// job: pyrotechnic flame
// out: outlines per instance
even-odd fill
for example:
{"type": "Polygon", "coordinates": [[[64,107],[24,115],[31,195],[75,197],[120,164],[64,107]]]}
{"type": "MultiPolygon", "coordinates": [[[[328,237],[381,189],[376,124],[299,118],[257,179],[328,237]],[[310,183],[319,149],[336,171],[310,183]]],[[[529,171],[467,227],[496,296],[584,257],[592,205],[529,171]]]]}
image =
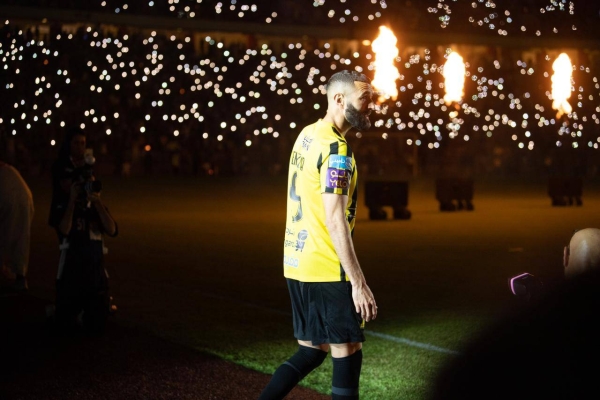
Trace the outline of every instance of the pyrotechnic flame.
{"type": "Polygon", "coordinates": [[[571,81],[572,77],[572,65],[570,59],[567,54],[561,53],[554,62],[552,67],[554,71],[554,73],[551,78],[552,84],[552,97],[553,101],[552,108],[558,111],[557,114],[557,118],[559,118],[564,114],[571,114],[572,108],[567,100],[571,95],[571,89],[572,85],[571,81]]]}
{"type": "Polygon", "coordinates": [[[394,61],[398,54],[398,50],[396,46],[397,39],[391,30],[384,26],[380,26],[380,34],[372,43],[372,48],[376,56],[374,63],[375,69],[375,75],[371,85],[381,94],[379,98],[380,102],[388,98],[395,100],[398,95],[398,90],[396,85],[396,81],[400,76],[398,69],[394,65],[394,61]]]}
{"type": "Polygon", "coordinates": [[[449,104],[453,102],[460,102],[464,94],[465,66],[463,59],[458,53],[452,51],[449,55],[443,69],[443,75],[445,79],[445,89],[446,93],[444,97],[445,104],[449,104]]]}

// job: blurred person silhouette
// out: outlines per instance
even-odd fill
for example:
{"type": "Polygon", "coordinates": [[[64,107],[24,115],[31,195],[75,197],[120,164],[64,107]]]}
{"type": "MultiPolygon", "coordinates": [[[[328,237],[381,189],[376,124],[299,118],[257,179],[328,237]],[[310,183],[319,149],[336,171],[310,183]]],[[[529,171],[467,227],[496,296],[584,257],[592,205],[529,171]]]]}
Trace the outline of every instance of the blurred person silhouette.
{"type": "Polygon", "coordinates": [[[86,152],[86,135],[81,129],[73,128],[68,131],[59,156],[53,166],[53,185],[54,191],[48,224],[56,230],[59,241],[60,256],[56,284],[56,307],[55,320],[59,329],[70,330],[77,327],[80,315],[84,330],[89,333],[101,333],[104,329],[110,308],[110,297],[108,291],[108,275],[104,267],[104,235],[115,237],[118,233],[117,225],[102,201],[100,181],[96,180],[92,166],[94,162],[93,156],[86,152]]]}
{"type": "Polygon", "coordinates": [[[331,349],[333,365],[332,399],[358,399],[365,322],[377,318],[377,306],[359,263],[352,243],[357,203],[357,169],[353,153],[344,138],[350,129],[365,130],[370,128],[369,116],[374,91],[367,77],[354,71],[341,71],[332,75],[326,87],[328,107],[325,117],[304,128],[297,138],[289,162],[286,223],[283,260],[283,267],[292,305],[294,335],[299,345],[297,352],[277,369],[260,396],[259,400],[282,399],[308,374],[321,365],[331,349]]]}
{"type": "MultiPolygon", "coordinates": [[[[567,245],[563,248],[563,255],[564,277],[569,278],[589,270],[600,268],[600,229],[594,228],[586,228],[579,230],[575,230],[567,245]]],[[[544,280],[532,275],[528,273],[523,273],[509,279],[509,285],[510,289],[514,295],[526,301],[534,301],[542,295],[546,289],[544,280]]]]}
{"type": "Polygon", "coordinates": [[[28,290],[27,274],[29,264],[30,242],[31,226],[34,213],[34,206],[31,191],[19,172],[12,166],[0,161],[0,264],[3,274],[7,275],[12,282],[9,291],[22,292],[28,290]]]}
{"type": "Polygon", "coordinates": [[[588,271],[600,268],[600,229],[594,228],[584,228],[586,229],[576,230],[570,239],[569,244],[564,247],[563,256],[563,263],[565,270],[565,277],[571,278],[588,271]]]}
{"type": "Polygon", "coordinates": [[[430,400],[449,399],[585,399],[598,398],[597,371],[594,366],[600,357],[600,347],[597,343],[600,333],[600,326],[597,321],[600,308],[600,229],[587,228],[575,232],[564,251],[565,278],[563,282],[545,291],[527,307],[522,307],[492,323],[478,333],[468,342],[459,355],[449,360],[438,373],[430,396],[430,400]]]}

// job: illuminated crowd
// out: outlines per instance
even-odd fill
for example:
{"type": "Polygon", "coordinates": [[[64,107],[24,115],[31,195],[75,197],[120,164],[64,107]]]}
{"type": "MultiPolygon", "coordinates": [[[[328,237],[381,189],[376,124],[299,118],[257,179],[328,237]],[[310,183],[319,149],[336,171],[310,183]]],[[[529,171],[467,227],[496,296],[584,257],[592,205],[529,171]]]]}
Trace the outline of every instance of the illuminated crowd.
{"type": "Polygon", "coordinates": [[[232,0],[215,1],[205,0],[148,0],[140,1],[118,0],[94,0],[90,1],[60,0],[7,0],[7,4],[14,5],[58,8],[125,15],[147,15],[191,19],[207,19],[233,22],[240,21],[257,23],[314,25],[335,27],[358,23],[362,27],[375,28],[383,23],[399,26],[402,31],[428,31],[440,24],[451,32],[471,33],[476,32],[480,35],[492,34],[517,36],[521,35],[556,36],[571,38],[600,33],[600,27],[597,23],[598,11],[592,2],[577,2],[562,0],[479,0],[459,3],[449,0],[443,0],[425,5],[416,1],[406,0],[400,1],[370,0],[350,1],[344,0],[281,0],[277,1],[261,0],[248,1],[232,0]],[[578,17],[575,24],[567,17],[576,13],[578,17]]]}
{"type": "MultiPolygon", "coordinates": [[[[115,41],[111,35],[94,37],[83,28],[72,34],[54,32],[45,36],[46,42],[59,54],[49,62],[31,63],[25,66],[27,73],[19,73],[11,84],[30,96],[26,97],[2,97],[2,109],[10,110],[17,120],[22,114],[26,121],[39,110],[49,110],[22,130],[10,129],[8,116],[5,112],[0,127],[8,154],[8,160],[25,167],[38,164],[44,170],[55,153],[66,127],[73,125],[83,127],[99,162],[111,160],[115,172],[134,173],[176,172],[181,169],[194,174],[274,173],[281,161],[278,147],[286,140],[273,140],[273,129],[263,131],[270,136],[267,140],[254,134],[262,121],[262,117],[252,118],[258,107],[251,111],[244,129],[235,130],[233,123],[222,129],[221,124],[227,121],[235,105],[210,106],[200,93],[189,90],[196,80],[190,78],[189,82],[174,82],[175,68],[165,68],[156,74],[152,83],[141,85],[143,72],[132,72],[143,67],[147,49],[133,44],[128,52],[128,76],[119,80],[110,90],[101,91],[101,83],[107,83],[107,78],[93,67],[106,64],[106,53],[91,50],[90,43],[93,39],[115,41]],[[140,76],[140,80],[126,79],[133,74],[140,76]],[[245,144],[251,135],[253,147],[245,144]],[[149,101],[161,91],[157,100],[149,101]],[[257,167],[261,171],[247,171],[257,167]],[[214,134],[223,131],[226,135],[214,134]]],[[[171,41],[168,36],[154,34],[152,43],[165,47],[164,53],[165,59],[174,59],[185,53],[197,61],[204,57],[210,57],[218,65],[226,63],[224,52],[236,54],[242,51],[235,45],[215,53],[216,46],[206,46],[198,55],[183,41],[171,41]]],[[[18,37],[22,44],[31,40],[42,42],[44,38],[32,31],[27,31],[18,37]]],[[[141,43],[143,39],[139,34],[133,33],[127,36],[130,43],[141,43]]],[[[270,105],[270,110],[284,112],[286,106],[275,103],[270,105]]],[[[247,76],[253,72],[239,65],[239,70],[247,76]]]]}
{"type": "MultiPolygon", "coordinates": [[[[280,174],[285,168],[290,148],[300,128],[325,114],[324,82],[338,69],[356,69],[372,77],[375,58],[369,42],[333,41],[304,39],[296,43],[283,43],[275,38],[258,43],[252,35],[237,35],[236,39],[214,38],[195,33],[143,30],[112,26],[11,24],[8,20],[2,31],[3,91],[0,101],[0,157],[34,173],[46,171],[69,124],[83,127],[105,173],[130,174],[178,173],[200,175],[249,175],[280,174]]],[[[472,172],[519,172],[523,163],[535,164],[535,170],[552,168],[551,154],[563,148],[597,149],[600,144],[597,71],[599,61],[583,50],[574,70],[574,91],[570,101],[575,113],[558,119],[549,96],[553,58],[541,49],[534,51],[472,52],[462,55],[466,62],[465,98],[446,105],[442,69],[450,49],[403,48],[396,60],[400,70],[398,100],[382,102],[373,116],[374,127],[370,133],[350,135],[358,157],[369,173],[384,173],[393,168],[411,172],[418,162],[421,172],[434,172],[448,164],[465,164],[472,172]]],[[[578,158],[588,157],[580,150],[578,158]]]]}

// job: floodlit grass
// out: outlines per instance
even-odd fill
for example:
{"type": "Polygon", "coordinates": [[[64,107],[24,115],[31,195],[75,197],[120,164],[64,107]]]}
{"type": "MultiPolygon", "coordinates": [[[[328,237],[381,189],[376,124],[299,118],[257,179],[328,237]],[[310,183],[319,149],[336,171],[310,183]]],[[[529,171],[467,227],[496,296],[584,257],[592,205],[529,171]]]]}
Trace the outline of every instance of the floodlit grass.
{"type": "MultiPolygon", "coordinates": [[[[253,369],[269,374],[296,351],[288,296],[281,265],[286,190],[284,180],[261,181],[240,179],[216,181],[171,178],[121,181],[106,179],[104,198],[120,226],[120,237],[106,240],[110,251],[105,262],[112,277],[112,292],[120,311],[117,317],[120,323],[144,327],[162,337],[211,353],[253,369]]],[[[368,221],[365,205],[360,203],[355,238],[358,257],[379,305],[379,319],[366,325],[368,330],[456,351],[481,327],[513,303],[507,287],[508,278],[524,271],[552,279],[561,276],[561,251],[573,228],[600,225],[600,190],[591,184],[586,187],[583,207],[551,208],[543,181],[516,185],[483,183],[475,188],[474,212],[439,213],[431,182],[413,182],[408,205],[414,216],[410,221],[368,221]]],[[[367,335],[361,381],[361,399],[424,399],[436,374],[449,355],[367,335]]],[[[31,261],[31,286],[51,299],[57,257],[56,238],[46,224],[50,185],[45,182],[31,184],[36,204],[31,261]]],[[[331,363],[329,358],[301,384],[329,394],[331,382],[331,363]]]]}
{"type": "MultiPolygon", "coordinates": [[[[375,338],[369,338],[364,350],[364,359],[361,378],[361,398],[368,399],[422,399],[432,378],[432,374],[435,369],[447,356],[400,345],[392,345],[387,341],[375,338]]],[[[296,346],[289,342],[259,345],[245,353],[239,353],[232,357],[231,354],[219,354],[224,358],[265,373],[272,373],[279,365],[283,361],[296,351],[296,346]]],[[[332,366],[329,356],[322,365],[302,381],[302,385],[329,395],[331,386],[332,366]]]]}
{"type": "MultiPolygon", "coordinates": [[[[184,309],[186,322],[173,323],[181,319],[172,312],[178,305],[177,286],[159,285],[163,298],[157,309],[144,311],[144,319],[139,319],[139,315],[127,315],[134,323],[152,327],[154,333],[208,352],[255,370],[270,374],[297,350],[297,345],[292,336],[292,325],[285,285],[282,279],[278,284],[279,288],[272,293],[275,298],[283,300],[280,304],[262,305],[252,301],[251,295],[241,297],[234,295],[224,298],[216,298],[200,290],[193,292],[190,305],[184,309]],[[151,320],[146,319],[151,313],[151,320]]],[[[367,334],[367,341],[364,348],[364,360],[361,381],[361,397],[365,399],[423,399],[430,388],[438,369],[450,355],[390,341],[367,334]]],[[[461,344],[490,317],[446,310],[429,311],[404,317],[401,311],[386,310],[384,305],[383,313],[377,321],[368,324],[366,329],[451,350],[458,350],[461,344]]],[[[329,357],[322,366],[303,380],[302,385],[326,394],[330,394],[331,378],[331,362],[329,357]]]]}

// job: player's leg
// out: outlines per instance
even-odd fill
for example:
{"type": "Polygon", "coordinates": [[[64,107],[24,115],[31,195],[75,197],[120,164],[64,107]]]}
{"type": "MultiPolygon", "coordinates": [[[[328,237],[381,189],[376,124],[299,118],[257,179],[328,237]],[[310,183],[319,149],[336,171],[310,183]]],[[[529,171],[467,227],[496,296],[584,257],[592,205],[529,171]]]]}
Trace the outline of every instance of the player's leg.
{"type": "Polygon", "coordinates": [[[290,358],[278,367],[268,384],[260,395],[259,400],[275,400],[283,399],[305,376],[316,368],[320,366],[328,354],[326,344],[321,347],[315,346],[306,346],[299,342],[300,344],[296,353],[290,358]]]}
{"type": "Polygon", "coordinates": [[[294,335],[298,340],[299,346],[297,352],[280,366],[273,375],[269,383],[260,395],[259,400],[268,400],[283,399],[298,383],[302,379],[309,373],[322,364],[327,355],[329,348],[328,344],[321,344],[313,345],[312,337],[316,337],[310,330],[314,328],[308,324],[308,308],[309,300],[308,288],[305,284],[292,280],[288,279],[288,287],[292,303],[294,330],[294,335]]]}
{"type": "Polygon", "coordinates": [[[320,285],[324,302],[327,306],[327,312],[328,338],[330,345],[333,366],[332,387],[332,399],[347,400],[359,398],[359,383],[362,364],[362,344],[364,340],[364,322],[361,316],[356,312],[352,298],[352,288],[350,282],[331,282],[320,285]]]}
{"type": "Polygon", "coordinates": [[[332,356],[333,369],[332,384],[332,399],[337,400],[359,399],[359,383],[362,364],[362,343],[356,342],[357,343],[335,344],[330,345],[332,356]]]}

